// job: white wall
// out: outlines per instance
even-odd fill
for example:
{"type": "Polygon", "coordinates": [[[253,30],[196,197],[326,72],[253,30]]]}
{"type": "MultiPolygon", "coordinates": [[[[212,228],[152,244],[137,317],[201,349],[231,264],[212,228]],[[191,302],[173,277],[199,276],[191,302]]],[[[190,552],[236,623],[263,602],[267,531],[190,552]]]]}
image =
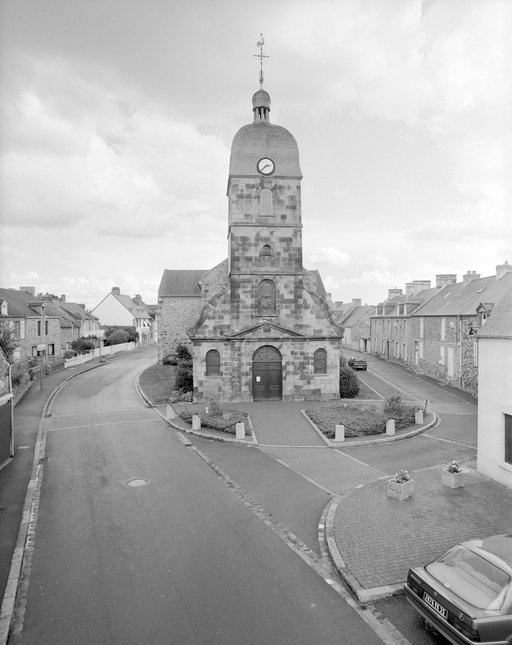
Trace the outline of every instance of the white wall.
{"type": "Polygon", "coordinates": [[[124,326],[133,326],[134,322],[134,319],[131,313],[117,300],[113,294],[109,294],[91,313],[95,316],[99,318],[101,325],[124,326]]]}
{"type": "Polygon", "coordinates": [[[478,441],[477,470],[506,486],[512,489],[512,464],[504,463],[504,414],[512,415],[512,339],[494,339],[480,338],[478,342],[479,363],[478,368],[478,441]]]}

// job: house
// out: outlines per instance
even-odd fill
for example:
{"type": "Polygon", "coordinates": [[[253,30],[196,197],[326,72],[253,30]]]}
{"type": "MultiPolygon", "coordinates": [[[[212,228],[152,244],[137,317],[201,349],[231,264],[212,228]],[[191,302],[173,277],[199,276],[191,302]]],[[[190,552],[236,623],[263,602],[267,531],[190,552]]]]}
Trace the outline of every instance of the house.
{"type": "Polygon", "coordinates": [[[506,263],[497,267],[496,275],[482,278],[476,271],[468,271],[460,283],[451,282],[445,285],[438,293],[416,309],[412,315],[411,340],[413,347],[412,367],[419,372],[433,377],[445,383],[470,391],[476,396],[478,389],[478,340],[477,333],[491,313],[495,304],[501,300],[512,284],[512,267],[506,263]]]}
{"type": "Polygon", "coordinates": [[[112,287],[111,292],[91,311],[92,315],[99,319],[101,326],[107,326],[134,327],[138,335],[138,341],[140,345],[147,345],[154,342],[154,329],[155,318],[154,311],[149,308],[142,300],[141,296],[138,294],[132,298],[128,295],[120,294],[120,287],[112,287]]]}
{"type": "Polygon", "coordinates": [[[353,299],[354,305],[343,315],[336,317],[336,322],[344,328],[344,335],[342,341],[342,348],[358,350],[364,352],[369,352],[371,347],[370,338],[370,322],[371,316],[377,311],[375,307],[367,305],[361,306],[361,299],[353,299]]]}
{"type": "Polygon", "coordinates": [[[162,363],[166,356],[172,353],[178,344],[188,345],[192,350],[192,344],[186,330],[192,327],[198,318],[203,305],[201,288],[202,284],[202,277],[208,270],[164,270],[158,292],[159,305],[157,318],[159,331],[158,338],[158,362],[162,363]]]}
{"type": "Polygon", "coordinates": [[[440,282],[437,283],[436,288],[431,288],[431,280],[416,280],[405,285],[405,295],[401,289],[389,289],[387,299],[376,306],[375,312],[370,318],[370,345],[372,353],[387,360],[396,360],[410,365],[413,356],[411,340],[412,314],[420,305],[434,296],[440,287],[440,282]]]}
{"type": "Polygon", "coordinates": [[[0,289],[0,318],[13,332],[14,338],[19,345],[14,356],[14,361],[23,361],[38,356],[39,349],[43,344],[46,348],[46,360],[50,365],[62,359],[61,330],[61,320],[60,316],[53,306],[42,299],[35,296],[35,289],[31,287],[23,287],[19,290],[13,289],[0,289]]]}
{"type": "Polygon", "coordinates": [[[478,439],[477,470],[512,489],[512,287],[509,273],[508,287],[500,299],[494,305],[487,319],[474,336],[478,341],[478,439]]]}
{"type": "Polygon", "coordinates": [[[228,176],[228,258],[209,271],[186,274],[164,272],[160,290],[159,335],[162,355],[179,339],[187,339],[193,353],[194,401],[215,397],[225,401],[286,400],[330,400],[339,398],[339,376],[340,346],[343,330],[334,318],[333,306],[318,271],[309,271],[303,266],[301,184],[302,177],[297,142],[287,129],[270,123],[270,95],[261,87],[252,97],[253,121],[239,129],[232,142],[228,176]],[[179,289],[181,281],[187,282],[179,289]]]}

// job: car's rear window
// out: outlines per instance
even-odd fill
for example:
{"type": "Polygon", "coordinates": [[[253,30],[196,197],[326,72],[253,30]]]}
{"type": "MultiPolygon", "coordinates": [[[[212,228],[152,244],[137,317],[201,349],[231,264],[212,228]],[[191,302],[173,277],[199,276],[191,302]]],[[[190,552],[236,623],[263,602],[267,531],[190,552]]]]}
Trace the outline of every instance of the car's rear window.
{"type": "Polygon", "coordinates": [[[501,608],[506,592],[511,580],[508,574],[488,560],[482,557],[475,552],[463,546],[458,545],[430,564],[425,569],[448,589],[465,601],[480,609],[497,610],[501,608]]]}

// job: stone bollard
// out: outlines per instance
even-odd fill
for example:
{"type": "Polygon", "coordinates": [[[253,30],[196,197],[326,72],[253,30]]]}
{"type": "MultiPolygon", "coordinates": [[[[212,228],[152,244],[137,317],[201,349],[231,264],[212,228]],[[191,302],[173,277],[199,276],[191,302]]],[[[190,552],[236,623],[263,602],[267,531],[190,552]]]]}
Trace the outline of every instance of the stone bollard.
{"type": "Polygon", "coordinates": [[[389,419],[386,423],[386,435],[395,435],[395,420],[393,419],[389,419]]]}
{"type": "Polygon", "coordinates": [[[344,442],[345,440],[345,429],[344,425],[336,425],[335,428],[335,437],[334,441],[337,442],[344,442]]]}
{"type": "Polygon", "coordinates": [[[238,422],[240,423],[236,423],[236,439],[244,439],[245,437],[245,424],[242,422],[238,422]]]}
{"type": "Polygon", "coordinates": [[[174,408],[170,405],[167,406],[166,418],[169,419],[173,419],[177,416],[176,415],[174,408]]]}
{"type": "Polygon", "coordinates": [[[192,430],[200,430],[201,428],[201,420],[199,416],[197,415],[193,415],[192,418],[192,430]]]}
{"type": "Polygon", "coordinates": [[[423,414],[423,410],[422,409],[418,409],[415,413],[415,424],[423,424],[424,420],[423,414]]]}
{"type": "Polygon", "coordinates": [[[431,411],[430,408],[430,401],[428,400],[426,400],[424,406],[424,411],[425,413],[429,413],[431,411]]]}

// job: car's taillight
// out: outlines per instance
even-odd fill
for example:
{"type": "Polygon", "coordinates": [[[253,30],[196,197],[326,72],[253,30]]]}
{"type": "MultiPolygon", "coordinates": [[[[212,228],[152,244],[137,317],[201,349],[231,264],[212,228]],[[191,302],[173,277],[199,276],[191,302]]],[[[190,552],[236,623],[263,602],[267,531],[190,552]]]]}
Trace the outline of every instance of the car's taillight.
{"type": "Polygon", "coordinates": [[[450,621],[453,625],[462,635],[476,643],[480,642],[479,634],[477,630],[467,625],[463,624],[458,621],[450,621]]]}
{"type": "Polygon", "coordinates": [[[421,582],[419,578],[410,570],[409,571],[407,580],[407,584],[409,587],[416,595],[421,596],[422,594],[421,582]]]}

